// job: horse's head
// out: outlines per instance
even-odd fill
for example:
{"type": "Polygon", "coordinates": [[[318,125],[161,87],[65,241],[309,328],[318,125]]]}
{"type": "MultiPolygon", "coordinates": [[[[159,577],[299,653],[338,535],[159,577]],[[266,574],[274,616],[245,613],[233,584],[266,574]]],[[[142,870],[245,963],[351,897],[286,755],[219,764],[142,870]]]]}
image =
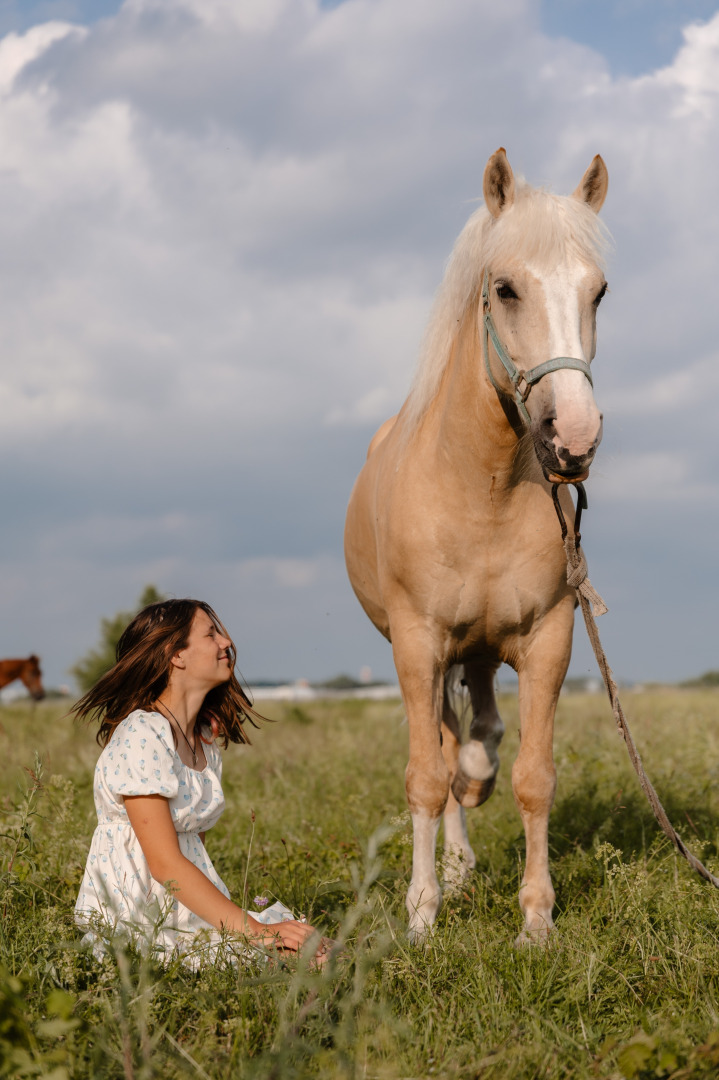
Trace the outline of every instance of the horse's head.
{"type": "Polygon", "coordinates": [[[596,311],[607,287],[600,261],[602,234],[596,216],[605,199],[608,183],[607,169],[600,156],[595,157],[572,196],[563,198],[516,184],[503,148],[490,157],[484,173],[484,196],[489,215],[487,232],[488,248],[482,303],[485,360],[491,381],[500,393],[511,394],[525,423],[530,427],[540,465],[549,480],[567,482],[585,479],[602,437],[602,417],[594,400],[589,364],[596,350],[596,311]]]}
{"type": "Polygon", "coordinates": [[[20,678],[26,687],[32,698],[36,701],[42,700],[45,696],[45,691],[42,683],[42,679],[39,658],[33,654],[24,662],[20,674],[20,678]]]}

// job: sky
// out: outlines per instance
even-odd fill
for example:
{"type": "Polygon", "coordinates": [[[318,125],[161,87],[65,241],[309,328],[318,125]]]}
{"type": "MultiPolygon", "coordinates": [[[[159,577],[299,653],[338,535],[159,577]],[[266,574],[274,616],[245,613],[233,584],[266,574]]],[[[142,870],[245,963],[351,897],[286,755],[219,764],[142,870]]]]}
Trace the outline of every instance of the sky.
{"type": "MultiPolygon", "coordinates": [[[[322,679],[370,666],[377,677],[393,677],[391,650],[366,619],[348,585],[341,555],[346,501],[376,426],[400,407],[409,387],[428,311],[454,241],[479,198],[486,158],[503,144],[516,171],[561,193],[572,191],[597,151],[610,168],[610,192],[602,214],[615,239],[592,374],[606,432],[588,486],[590,505],[581,529],[592,580],[611,608],[599,626],[614,673],[628,681],[679,680],[716,667],[719,375],[715,325],[719,214],[715,179],[719,162],[719,1],[626,0],[598,6],[573,0],[446,0],[442,5],[406,0],[100,0],[0,0],[0,457],[2,618],[0,656],[41,654],[48,686],[69,682],[68,668],[97,641],[100,617],[131,608],[146,585],[212,602],[234,635],[246,677],[322,679]]],[[[595,671],[578,625],[571,675],[595,671]]]]}

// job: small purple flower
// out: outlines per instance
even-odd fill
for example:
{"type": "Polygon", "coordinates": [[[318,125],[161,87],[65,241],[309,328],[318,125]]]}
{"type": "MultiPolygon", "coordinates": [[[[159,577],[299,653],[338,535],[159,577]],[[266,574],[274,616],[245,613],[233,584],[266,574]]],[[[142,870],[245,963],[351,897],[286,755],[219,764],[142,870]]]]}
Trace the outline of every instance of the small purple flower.
{"type": "Polygon", "coordinates": [[[253,899],[254,904],[259,908],[265,907],[268,903],[268,898],[264,896],[255,896],[253,899]]]}

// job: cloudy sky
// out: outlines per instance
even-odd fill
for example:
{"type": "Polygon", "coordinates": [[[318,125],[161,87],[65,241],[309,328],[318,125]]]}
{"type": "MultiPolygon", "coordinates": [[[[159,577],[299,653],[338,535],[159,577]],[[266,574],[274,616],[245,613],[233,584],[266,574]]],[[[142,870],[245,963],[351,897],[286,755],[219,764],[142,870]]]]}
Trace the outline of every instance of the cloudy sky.
{"type": "MultiPolygon", "coordinates": [[[[322,678],[370,665],[378,676],[392,676],[391,650],[365,619],[346,581],[340,547],[344,508],[371,434],[405,397],[429,307],[454,239],[477,202],[486,157],[503,144],[516,170],[563,193],[573,189],[595,152],[605,156],[612,183],[603,215],[615,238],[594,371],[596,396],[605,414],[605,439],[589,485],[590,507],[583,531],[593,581],[611,607],[601,628],[613,668],[624,679],[677,679],[717,667],[719,371],[717,336],[719,233],[719,1],[613,0],[600,6],[577,0],[343,0],[0,0],[0,481],[2,497],[0,656],[41,653],[49,685],[68,681],[67,669],[97,638],[99,618],[132,605],[148,582],[173,595],[196,595],[212,601],[235,634],[245,675],[322,678]]],[[[578,633],[572,673],[594,670],[578,633]]]]}

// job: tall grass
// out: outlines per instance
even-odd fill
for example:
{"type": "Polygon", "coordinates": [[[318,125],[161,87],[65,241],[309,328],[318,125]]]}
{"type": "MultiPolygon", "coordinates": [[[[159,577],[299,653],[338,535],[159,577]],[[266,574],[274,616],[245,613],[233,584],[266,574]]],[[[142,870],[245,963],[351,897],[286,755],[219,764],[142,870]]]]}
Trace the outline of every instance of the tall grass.
{"type": "MultiPolygon", "coordinates": [[[[558,931],[548,947],[518,950],[511,945],[521,925],[516,895],[523,865],[523,839],[509,784],[509,766],[517,749],[517,699],[500,701],[507,729],[497,790],[487,804],[467,817],[479,865],[465,887],[445,903],[432,938],[422,947],[410,947],[403,928],[412,848],[402,786],[408,733],[399,703],[321,702],[295,707],[278,705],[250,748],[232,747],[225,756],[226,814],[207,839],[208,850],[235,898],[252,906],[255,895],[279,898],[346,943],[346,957],[319,974],[303,964],[209,967],[195,973],[120,951],[99,963],[79,949],[72,911],[94,823],[91,774],[98,751],[90,732],[73,726],[56,705],[5,707],[0,713],[0,806],[0,1077],[105,1078],[367,1078],[698,1077],[719,1075],[719,896],[675,857],[644,804],[604,699],[580,695],[561,698],[557,721],[558,797],[549,827],[558,931]]],[[[716,872],[719,843],[717,692],[676,691],[627,696],[627,712],[650,775],[679,831],[716,872]]]]}

